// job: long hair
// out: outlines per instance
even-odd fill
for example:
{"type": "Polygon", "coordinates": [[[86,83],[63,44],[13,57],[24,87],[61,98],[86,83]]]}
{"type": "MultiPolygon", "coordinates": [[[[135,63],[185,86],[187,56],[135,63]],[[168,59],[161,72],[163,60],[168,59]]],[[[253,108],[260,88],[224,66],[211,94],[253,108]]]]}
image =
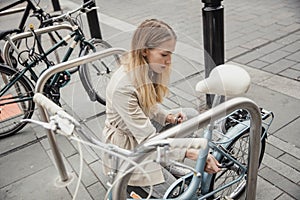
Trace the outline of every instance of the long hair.
{"type": "Polygon", "coordinates": [[[130,73],[133,83],[138,91],[139,97],[139,101],[140,105],[145,113],[149,114],[150,109],[156,104],[162,102],[164,97],[168,94],[169,91],[167,86],[169,82],[170,72],[170,65],[166,71],[160,74],[155,74],[154,80],[149,78],[149,65],[146,58],[142,56],[146,49],[151,49],[159,47],[163,42],[170,40],[176,40],[177,38],[176,34],[170,26],[164,22],[154,19],[149,19],[151,20],[146,20],[140,24],[134,33],[131,44],[131,50],[128,55],[128,59],[125,65],[126,69],[130,73]]]}

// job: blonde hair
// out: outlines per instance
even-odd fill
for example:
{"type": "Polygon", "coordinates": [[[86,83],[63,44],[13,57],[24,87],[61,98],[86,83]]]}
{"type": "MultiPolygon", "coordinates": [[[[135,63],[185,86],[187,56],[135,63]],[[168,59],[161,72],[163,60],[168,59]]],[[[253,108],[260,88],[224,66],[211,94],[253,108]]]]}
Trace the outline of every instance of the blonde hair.
{"type": "Polygon", "coordinates": [[[139,94],[139,101],[140,105],[145,113],[148,114],[152,106],[163,101],[163,98],[167,95],[169,91],[167,86],[169,81],[170,71],[171,71],[169,66],[167,71],[160,74],[156,74],[155,80],[150,80],[149,75],[149,65],[146,58],[143,56],[143,52],[147,49],[151,49],[159,47],[163,42],[171,40],[176,40],[177,36],[171,27],[164,22],[154,19],[149,19],[151,20],[146,20],[139,25],[137,29],[134,33],[131,44],[131,51],[129,52],[125,66],[127,70],[130,74],[133,82],[139,94]]]}

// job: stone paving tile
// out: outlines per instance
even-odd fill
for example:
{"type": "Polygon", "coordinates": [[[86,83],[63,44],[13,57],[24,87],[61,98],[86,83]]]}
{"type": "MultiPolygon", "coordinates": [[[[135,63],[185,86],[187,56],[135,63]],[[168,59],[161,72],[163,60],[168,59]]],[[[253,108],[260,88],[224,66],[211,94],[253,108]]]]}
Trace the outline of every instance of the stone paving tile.
{"type": "Polygon", "coordinates": [[[108,182],[108,177],[105,175],[104,174],[102,169],[103,169],[101,162],[97,161],[98,162],[95,162],[89,165],[90,167],[96,175],[99,180],[101,180],[101,183],[103,184],[100,184],[101,188],[101,190],[105,190],[109,187],[105,184],[108,182]]]}
{"type": "MultiPolygon", "coordinates": [[[[90,168],[88,166],[85,162],[86,161],[83,161],[82,176],[81,181],[85,186],[86,187],[96,183],[98,180],[94,175],[90,168]]],[[[68,160],[76,173],[79,177],[80,169],[80,156],[77,154],[74,155],[68,158],[68,160]]],[[[85,153],[83,156],[85,157],[85,153]]]]}
{"type": "Polygon", "coordinates": [[[289,45],[284,47],[283,49],[282,47],[282,50],[290,52],[295,52],[300,50],[300,40],[298,41],[297,41],[289,45]]]}
{"type": "Polygon", "coordinates": [[[296,170],[299,170],[300,168],[300,160],[292,156],[287,153],[286,153],[282,155],[278,158],[278,159],[288,165],[296,170]]]}
{"type": "Polygon", "coordinates": [[[300,51],[298,51],[289,56],[286,58],[297,62],[300,62],[300,51]]]}
{"type": "Polygon", "coordinates": [[[33,174],[50,166],[51,166],[51,162],[49,162],[48,157],[45,151],[44,151],[39,143],[36,143],[16,152],[14,152],[6,156],[0,157],[0,188],[7,185],[33,174]]]}
{"type": "Polygon", "coordinates": [[[290,167],[284,163],[272,157],[267,154],[265,154],[263,159],[263,163],[267,166],[281,175],[285,177],[291,181],[295,183],[298,183],[300,180],[300,172],[290,167]]]}
{"type": "Polygon", "coordinates": [[[226,50],[230,50],[241,46],[241,44],[248,42],[242,37],[241,37],[239,38],[238,38],[229,42],[225,44],[225,48],[226,50]]]}
{"type": "Polygon", "coordinates": [[[262,46],[258,48],[257,47],[257,51],[262,53],[263,54],[267,54],[279,49],[283,47],[285,45],[275,42],[271,42],[273,43],[269,43],[266,45],[262,46]]]}
{"type": "Polygon", "coordinates": [[[285,193],[284,193],[275,200],[296,200],[294,198],[285,193]]]}
{"type": "Polygon", "coordinates": [[[296,64],[296,62],[290,60],[282,59],[274,63],[263,68],[262,69],[269,72],[277,74],[283,71],[288,69],[290,67],[296,64]]]}
{"type": "Polygon", "coordinates": [[[258,59],[269,63],[273,63],[289,55],[291,53],[289,53],[285,51],[279,50],[277,51],[276,51],[266,55],[266,56],[260,58],[258,59]]]}
{"type": "MultiPolygon", "coordinates": [[[[251,51],[253,52],[250,52],[246,54],[239,57],[234,58],[233,61],[238,63],[245,64],[246,64],[259,58],[263,56],[264,55],[260,55],[262,54],[256,51],[251,51]]],[[[264,61],[263,59],[262,61],[264,61]]]]}
{"type": "MultiPolygon", "coordinates": [[[[294,81],[288,78],[277,76],[276,75],[269,79],[259,83],[259,85],[264,87],[268,87],[268,88],[281,93],[284,94],[285,94],[296,99],[300,99],[300,94],[298,89],[300,86],[300,82],[294,81]]],[[[297,108],[296,106],[295,108],[297,108]]]]}
{"type": "MultiPolygon", "coordinates": [[[[104,128],[105,116],[101,116],[101,117],[96,118],[88,121],[85,123],[86,125],[93,134],[96,138],[101,139],[102,136],[101,136],[103,128],[104,128]]],[[[97,152],[96,153],[97,155],[97,152]]]]}
{"type": "Polygon", "coordinates": [[[275,158],[277,158],[284,154],[286,152],[284,152],[276,147],[277,146],[274,146],[270,144],[266,145],[266,147],[265,152],[275,158]]]}
{"type": "MultiPolygon", "coordinates": [[[[78,174],[75,173],[73,169],[73,167],[70,162],[68,162],[67,158],[66,158],[62,156],[63,162],[69,177],[68,183],[61,183],[61,180],[59,184],[59,185],[63,184],[69,192],[71,196],[75,195],[76,187],[77,189],[78,179],[78,174]]],[[[76,195],[76,199],[81,199],[92,200],[92,198],[88,192],[85,186],[83,185],[81,181],[80,181],[79,185],[78,194],[76,195]]],[[[53,164],[54,162],[55,164],[54,160],[53,155],[51,150],[47,151],[47,152],[53,164]]],[[[56,180],[60,180],[60,177],[58,171],[56,171],[55,176],[54,176],[56,180]]],[[[53,173],[52,176],[53,178],[53,173]]]]}
{"type": "Polygon", "coordinates": [[[258,176],[257,185],[257,190],[256,199],[259,200],[272,200],[279,196],[282,192],[281,190],[277,188],[272,184],[269,183],[265,180],[259,177],[258,176]]]}
{"type": "Polygon", "coordinates": [[[241,45],[241,47],[249,49],[253,49],[265,44],[269,42],[269,40],[264,39],[260,38],[256,39],[254,39],[258,37],[255,34],[252,39],[251,37],[251,41],[249,38],[250,41],[246,43],[241,45]]]}
{"type": "Polygon", "coordinates": [[[69,157],[77,153],[77,150],[75,148],[65,136],[60,135],[56,135],[56,140],[58,147],[62,147],[64,148],[60,148],[60,150],[64,155],[64,156],[68,158],[69,157]]]}
{"type": "Polygon", "coordinates": [[[278,74],[286,77],[290,77],[290,78],[295,80],[300,81],[300,71],[298,70],[291,69],[287,69],[283,71],[278,74]]]}
{"type": "MultiPolygon", "coordinates": [[[[232,40],[239,38],[243,36],[243,34],[238,32],[234,32],[229,34],[226,32],[224,32],[224,38],[225,42],[230,42],[232,40]]],[[[230,19],[230,18],[227,17],[227,19],[231,20],[230,19]]]]}
{"type": "Polygon", "coordinates": [[[268,65],[270,64],[259,60],[255,60],[251,62],[246,65],[259,69],[260,69],[266,66],[267,65],[268,65]]]}
{"type": "MultiPolygon", "coordinates": [[[[55,178],[54,180],[52,175],[57,173],[56,168],[52,165],[52,166],[48,167],[36,172],[33,174],[22,179],[20,179],[13,183],[7,186],[0,189],[0,199],[5,200],[31,200],[35,199],[46,200],[67,200],[72,199],[68,191],[63,187],[57,187],[55,178]]],[[[1,178],[2,180],[2,175],[1,178]]]]}
{"type": "MultiPolygon", "coordinates": [[[[238,63],[232,62],[228,62],[228,64],[232,64],[237,65],[245,69],[249,74],[251,78],[251,82],[255,84],[260,84],[260,83],[265,81],[271,78],[272,76],[273,78],[273,74],[268,73],[251,67],[247,65],[242,65],[238,63]]],[[[252,86],[253,85],[249,86],[252,87],[252,86]]]]}
{"type": "Polygon", "coordinates": [[[274,136],[270,136],[267,141],[269,143],[273,145],[277,145],[275,146],[277,147],[283,151],[286,152],[294,157],[298,159],[300,159],[300,149],[298,148],[296,148],[292,145],[274,136]]]}
{"type": "Polygon", "coordinates": [[[41,145],[45,151],[51,150],[49,149],[51,148],[49,142],[47,138],[44,139],[40,141],[41,145]]]}
{"type": "Polygon", "coordinates": [[[297,65],[291,66],[291,68],[296,70],[299,71],[300,71],[300,63],[295,64],[297,65]]]}
{"type": "Polygon", "coordinates": [[[242,54],[248,51],[248,49],[243,48],[238,46],[238,47],[233,48],[228,50],[226,48],[226,51],[225,56],[226,60],[231,60],[232,58],[242,54]]]}
{"type": "MultiPolygon", "coordinates": [[[[270,133],[272,134],[279,130],[286,125],[286,123],[290,122],[294,120],[299,116],[299,114],[295,112],[291,112],[291,110],[296,110],[294,109],[298,107],[300,101],[296,99],[290,98],[290,97],[280,93],[269,90],[262,86],[253,84],[254,85],[251,85],[249,90],[245,96],[251,99],[255,99],[255,101],[259,106],[263,107],[268,110],[274,112],[275,117],[273,122],[270,128],[270,133]]],[[[276,144],[273,145],[277,146],[276,144]]]]}
{"type": "Polygon", "coordinates": [[[36,138],[31,127],[26,127],[21,131],[23,132],[20,132],[11,137],[4,138],[0,140],[0,152],[1,154],[8,151],[16,148],[22,145],[30,142],[36,139],[36,138]]]}
{"type": "MultiPolygon", "coordinates": [[[[83,144],[80,145],[82,146],[81,150],[83,153],[84,157],[84,161],[88,164],[98,161],[99,159],[98,155],[95,153],[94,149],[87,145],[83,144]]],[[[79,150],[78,143],[78,142],[73,140],[71,142],[76,149],[78,153],[79,150]]]]}
{"type": "Polygon", "coordinates": [[[299,194],[300,186],[296,184],[295,184],[282,176],[276,172],[275,172],[267,167],[266,167],[260,171],[260,175],[265,179],[273,184],[280,189],[283,190],[293,197],[293,198],[298,199],[300,198],[300,192],[299,194]]]}
{"type": "Polygon", "coordinates": [[[282,28],[281,30],[287,32],[287,33],[299,31],[299,24],[292,24],[288,26],[282,28]]]}
{"type": "Polygon", "coordinates": [[[277,40],[276,39],[276,43],[278,43],[284,45],[288,45],[295,42],[295,41],[299,40],[299,35],[297,34],[290,34],[285,37],[281,38],[277,40]]]}
{"type": "MultiPolygon", "coordinates": [[[[34,131],[36,137],[41,139],[46,137],[47,136],[46,132],[47,133],[43,127],[39,126],[35,126],[32,124],[30,124],[30,126],[33,130],[33,133],[34,131]]],[[[36,120],[40,119],[42,118],[36,118],[36,120]]],[[[37,110],[36,112],[38,112],[37,110]]]]}
{"type": "Polygon", "coordinates": [[[105,193],[106,195],[106,190],[105,190],[100,182],[98,182],[88,187],[87,188],[88,192],[89,192],[93,199],[100,199],[104,198],[105,193]]]}
{"type": "MultiPolygon", "coordinates": [[[[93,200],[91,196],[88,192],[86,188],[82,183],[81,181],[79,187],[76,197],[76,199],[93,200]]],[[[73,178],[72,184],[67,185],[67,187],[72,197],[74,197],[76,190],[78,182],[78,177],[74,175],[74,180],[73,178]]]]}
{"type": "MultiPolygon", "coordinates": [[[[292,145],[293,145],[298,148],[300,148],[300,143],[299,132],[300,131],[296,132],[292,130],[300,130],[300,117],[292,121],[279,132],[278,132],[273,135],[287,142],[292,145]]],[[[298,108],[299,114],[300,116],[300,108],[298,108]]]]}

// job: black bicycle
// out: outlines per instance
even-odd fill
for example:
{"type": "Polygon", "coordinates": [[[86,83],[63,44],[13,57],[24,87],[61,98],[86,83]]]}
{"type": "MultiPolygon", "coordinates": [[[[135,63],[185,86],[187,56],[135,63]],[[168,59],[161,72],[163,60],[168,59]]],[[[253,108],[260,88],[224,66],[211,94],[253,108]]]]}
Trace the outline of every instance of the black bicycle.
{"type": "MultiPolygon", "coordinates": [[[[51,14],[47,12],[39,6],[40,2],[41,1],[25,0],[18,0],[16,1],[11,1],[7,2],[6,6],[0,8],[0,16],[5,16],[12,15],[17,16],[16,13],[22,13],[19,24],[17,24],[17,26],[10,30],[1,30],[1,33],[9,34],[16,33],[24,32],[28,27],[26,27],[26,23],[30,20],[28,19],[34,18],[37,20],[38,26],[37,28],[40,28],[51,25],[53,24],[49,24],[43,23],[52,17],[59,16],[58,14],[51,14]],[[21,6],[25,4],[25,7],[21,7],[21,6]]],[[[17,60],[12,58],[10,63],[7,64],[15,68],[17,65],[17,60]]],[[[55,31],[56,32],[52,32],[48,33],[50,40],[54,39],[54,35],[59,35],[59,33],[55,31]]],[[[16,47],[20,47],[21,43],[16,43],[16,47]]],[[[57,58],[57,62],[58,60],[59,62],[58,53],[55,53],[57,58]]],[[[1,63],[3,63],[3,60],[1,60],[1,63]]],[[[56,41],[52,42],[54,44],[55,42],[56,41]]],[[[40,41],[42,41],[41,38],[40,41]]],[[[40,47],[39,50],[41,50],[40,47]]],[[[13,52],[10,53],[13,54],[13,52]]]]}
{"type": "MultiPolygon", "coordinates": [[[[19,121],[22,119],[30,119],[34,111],[34,103],[32,99],[34,92],[33,82],[37,81],[40,74],[37,74],[34,69],[39,62],[44,62],[48,68],[55,64],[46,57],[60,47],[66,45],[67,41],[73,38],[72,44],[79,43],[81,51],[80,55],[84,55],[112,47],[108,43],[99,39],[95,39],[87,40],[79,27],[70,15],[78,11],[83,11],[88,8],[89,3],[85,3],[80,7],[63,15],[49,19],[44,23],[54,23],[63,20],[68,20],[72,24],[70,33],[48,49],[44,50],[39,40],[39,36],[52,30],[57,30],[61,27],[65,27],[68,25],[60,25],[47,27],[18,34],[11,37],[7,37],[7,41],[4,47],[4,57],[8,62],[13,56],[9,53],[13,51],[17,59],[18,64],[24,67],[18,69],[7,66],[3,64],[0,65],[0,119],[1,123],[0,128],[0,137],[11,135],[22,129],[26,124],[19,121]],[[33,38],[33,44],[21,52],[15,44],[18,40],[33,38]],[[42,53],[37,52],[35,46],[41,46],[42,53]]],[[[47,83],[44,89],[45,95],[53,101],[58,104],[60,99],[60,88],[64,86],[70,81],[71,74],[68,70],[54,75],[47,83]]],[[[99,60],[93,63],[92,67],[98,71],[97,76],[101,75],[102,79],[107,81],[119,61],[118,55],[114,55],[106,60],[99,60]]],[[[94,88],[89,88],[92,84],[92,76],[85,70],[79,70],[80,78],[90,97],[97,92],[91,92],[94,88]]],[[[74,46],[70,45],[61,62],[67,61],[74,50],[74,46]]],[[[100,103],[105,104],[104,96],[100,98],[90,98],[94,101],[98,100],[100,103]]],[[[102,82],[104,91],[106,87],[102,82]]]]}

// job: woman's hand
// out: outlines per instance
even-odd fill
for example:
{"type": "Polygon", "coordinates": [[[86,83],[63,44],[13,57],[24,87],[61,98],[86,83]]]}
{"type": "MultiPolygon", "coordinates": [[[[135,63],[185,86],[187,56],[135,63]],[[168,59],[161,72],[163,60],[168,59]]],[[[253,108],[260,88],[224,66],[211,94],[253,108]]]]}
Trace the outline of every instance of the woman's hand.
{"type": "Polygon", "coordinates": [[[167,115],[166,122],[172,124],[177,124],[181,123],[186,120],[186,116],[182,113],[181,112],[177,114],[176,115],[172,114],[167,115]]]}
{"type": "Polygon", "coordinates": [[[211,174],[219,172],[221,169],[219,168],[220,164],[219,163],[215,158],[213,155],[209,154],[208,154],[206,162],[205,169],[204,169],[207,173],[211,174]]]}
{"type": "MultiPolygon", "coordinates": [[[[218,172],[222,169],[219,168],[220,165],[218,161],[217,161],[213,155],[209,154],[208,154],[205,167],[205,171],[210,174],[218,172]]],[[[192,160],[196,160],[198,159],[198,155],[199,151],[198,149],[187,149],[186,154],[186,158],[188,158],[192,160]]]]}

